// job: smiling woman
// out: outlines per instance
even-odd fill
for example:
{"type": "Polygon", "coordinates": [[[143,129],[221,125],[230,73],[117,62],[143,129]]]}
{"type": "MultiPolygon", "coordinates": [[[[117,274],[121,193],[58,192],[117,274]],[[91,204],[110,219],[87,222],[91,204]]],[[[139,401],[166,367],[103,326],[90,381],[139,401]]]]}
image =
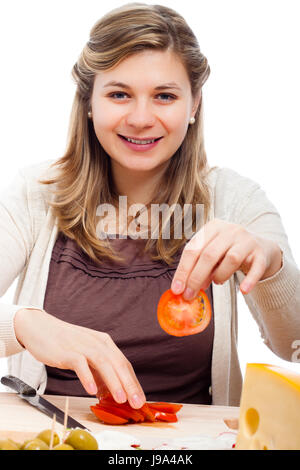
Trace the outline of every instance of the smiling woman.
{"type": "Polygon", "coordinates": [[[140,408],[146,400],[223,405],[239,405],[242,381],[237,351],[237,291],[242,293],[268,347],[283,359],[292,360],[294,342],[300,337],[300,274],[295,262],[278,212],[257,183],[227,168],[211,168],[207,162],[203,134],[203,87],[210,73],[208,61],[200,50],[197,38],[182,16],[169,7],[131,2],[108,13],[92,27],[89,38],[72,70],[76,86],[66,151],[60,159],[21,169],[11,186],[2,194],[0,202],[0,231],[1,293],[20,274],[14,305],[0,304],[0,344],[3,356],[9,356],[9,373],[17,376],[43,393],[86,396],[90,394],[101,396],[109,390],[115,401],[140,408]],[[98,219],[104,215],[104,207],[116,221],[110,228],[111,237],[100,238],[97,233],[98,219]],[[144,224],[136,238],[123,235],[132,219],[144,224]],[[191,225],[190,237],[177,231],[179,222],[183,224],[190,214],[191,225]],[[156,218],[155,231],[148,233],[148,212],[156,218]],[[204,210],[198,227],[198,205],[204,210]]]}
{"type": "MultiPolygon", "coordinates": [[[[210,70],[207,60],[200,50],[196,37],[183,18],[170,8],[133,3],[113,10],[96,23],[90,33],[90,38],[73,69],[73,74],[77,87],[71,118],[68,147],[64,156],[54,164],[59,168],[60,177],[47,183],[56,183],[56,192],[59,202],[53,202],[52,206],[59,223],[59,230],[77,241],[78,245],[97,263],[106,258],[117,261],[123,260],[110,246],[100,242],[97,236],[94,218],[98,204],[117,204],[118,195],[127,194],[129,204],[137,202],[145,204],[192,204],[194,219],[196,214],[195,203],[202,201],[206,220],[210,205],[209,191],[206,177],[209,170],[203,143],[202,108],[202,87],[209,76],[210,70]]],[[[160,236],[158,240],[148,239],[145,248],[156,259],[162,259],[169,264],[173,261],[172,255],[185,244],[186,238],[165,240],[160,236]]]]}
{"type": "MultiPolygon", "coordinates": [[[[193,100],[189,78],[185,68],[177,54],[169,50],[161,51],[145,50],[124,60],[111,70],[98,72],[95,78],[91,100],[92,116],[95,133],[103,148],[111,158],[112,172],[118,193],[131,196],[136,189],[131,187],[129,175],[133,175],[140,180],[147,178],[147,187],[155,187],[154,182],[159,180],[169,164],[170,160],[182,143],[186,135],[189,124],[190,117],[194,115],[199,104],[200,94],[193,100]],[[176,81],[180,86],[176,85],[177,95],[167,95],[168,99],[161,99],[162,93],[158,94],[158,89],[165,90],[163,83],[168,81],[168,77],[176,77],[176,81]],[[123,87],[129,90],[125,93],[121,91],[107,93],[106,89],[109,83],[109,88],[120,86],[114,78],[119,78],[123,81],[123,87]],[[155,74],[145,74],[144,70],[156,70],[155,74]],[[116,94],[124,96],[122,99],[116,98],[116,94]],[[130,87],[124,83],[131,83],[130,87]]],[[[157,196],[158,190],[152,190],[152,195],[146,187],[143,203],[149,203],[149,197],[157,196]]],[[[176,89],[169,85],[173,91],[174,94],[176,89]]]]}

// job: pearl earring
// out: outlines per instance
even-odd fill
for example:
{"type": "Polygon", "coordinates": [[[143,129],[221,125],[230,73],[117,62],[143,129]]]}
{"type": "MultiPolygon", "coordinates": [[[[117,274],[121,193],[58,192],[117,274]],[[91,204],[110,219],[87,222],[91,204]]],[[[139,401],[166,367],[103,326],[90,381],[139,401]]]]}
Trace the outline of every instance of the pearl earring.
{"type": "Polygon", "coordinates": [[[92,118],[92,112],[90,111],[88,111],[88,118],[92,118]]]}
{"type": "Polygon", "coordinates": [[[194,124],[195,122],[195,118],[193,117],[191,117],[189,122],[191,123],[189,124],[194,124]]]}

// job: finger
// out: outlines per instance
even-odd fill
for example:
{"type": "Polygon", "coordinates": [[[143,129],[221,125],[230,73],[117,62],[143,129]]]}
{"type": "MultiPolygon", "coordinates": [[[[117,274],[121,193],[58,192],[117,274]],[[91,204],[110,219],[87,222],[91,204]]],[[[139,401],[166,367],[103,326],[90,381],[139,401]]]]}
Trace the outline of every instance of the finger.
{"type": "MultiPolygon", "coordinates": [[[[145,403],[146,399],[145,395],[132,366],[125,356],[117,346],[109,334],[96,332],[98,341],[100,337],[105,349],[102,353],[110,361],[118,380],[122,387],[119,391],[116,391],[116,396],[120,396],[118,402],[123,402],[128,400],[134,408],[139,408],[145,403]],[[125,400],[122,394],[122,390],[125,394],[125,400]]],[[[107,381],[105,381],[107,385],[107,381]]]]}
{"type": "Polygon", "coordinates": [[[183,251],[178,265],[172,280],[171,288],[175,295],[181,294],[185,290],[188,277],[193,269],[198,260],[199,255],[206,245],[210,243],[217,235],[220,226],[219,222],[211,221],[215,223],[209,223],[205,225],[196,233],[186,245],[183,251]]]}
{"type": "Polygon", "coordinates": [[[98,389],[92,373],[88,365],[86,358],[82,355],[76,353],[66,359],[66,366],[72,370],[74,370],[84,388],[88,393],[92,395],[96,395],[98,389]]]}
{"type": "Polygon", "coordinates": [[[121,382],[111,362],[111,359],[106,357],[102,351],[100,355],[91,357],[88,358],[89,365],[96,370],[97,374],[99,374],[99,380],[97,381],[100,387],[99,394],[105,394],[106,386],[114,398],[116,402],[124,402],[124,394],[126,398],[126,392],[123,387],[121,382]],[[101,386],[101,382],[104,382],[105,386],[101,386]]]}
{"type": "Polygon", "coordinates": [[[219,265],[215,269],[213,277],[213,281],[217,284],[222,284],[227,280],[238,270],[244,265],[246,260],[253,254],[254,248],[254,243],[250,240],[243,243],[235,244],[228,249],[219,265]]]}
{"type": "Polygon", "coordinates": [[[212,273],[206,281],[205,281],[201,287],[202,290],[206,291],[209,287],[211,283],[213,281],[213,277],[212,273]]]}
{"type": "Polygon", "coordinates": [[[257,283],[262,277],[266,269],[267,263],[265,257],[261,254],[256,254],[258,255],[254,256],[253,262],[247,275],[243,281],[240,286],[240,289],[243,294],[248,294],[254,288],[257,283]]]}
{"type": "Polygon", "coordinates": [[[130,405],[134,408],[141,408],[146,401],[146,398],[142,388],[136,376],[133,368],[131,364],[127,361],[125,365],[119,369],[119,376],[123,386],[126,391],[130,405]]]}
{"type": "Polygon", "coordinates": [[[213,241],[204,248],[187,281],[187,287],[183,295],[186,300],[192,300],[198,293],[200,289],[204,289],[212,277],[212,272],[225,255],[232,244],[232,242],[230,234],[226,235],[221,234],[214,238],[213,241]]]}
{"type": "MultiPolygon", "coordinates": [[[[91,366],[90,366],[95,382],[97,386],[97,392],[96,394],[97,398],[102,399],[100,398],[104,397],[111,394],[108,388],[103,380],[96,370],[91,366]]],[[[126,395],[125,398],[123,401],[126,401],[126,395]]]]}

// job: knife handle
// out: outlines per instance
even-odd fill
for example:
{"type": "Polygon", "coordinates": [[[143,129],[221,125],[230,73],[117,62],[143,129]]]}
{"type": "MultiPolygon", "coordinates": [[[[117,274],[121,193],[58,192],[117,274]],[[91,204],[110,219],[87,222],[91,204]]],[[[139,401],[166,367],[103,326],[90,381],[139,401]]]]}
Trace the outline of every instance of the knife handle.
{"type": "Polygon", "coordinates": [[[1,382],[2,384],[11,388],[17,392],[23,395],[29,396],[33,396],[36,395],[36,390],[18,378],[14,376],[10,375],[6,375],[1,378],[1,382]]]}

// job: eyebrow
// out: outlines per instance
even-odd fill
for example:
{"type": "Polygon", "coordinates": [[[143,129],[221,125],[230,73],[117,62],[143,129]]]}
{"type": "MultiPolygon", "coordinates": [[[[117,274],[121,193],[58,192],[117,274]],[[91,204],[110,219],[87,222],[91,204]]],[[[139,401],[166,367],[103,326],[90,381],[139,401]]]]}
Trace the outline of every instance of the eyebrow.
{"type": "MultiPolygon", "coordinates": [[[[169,82],[158,86],[153,89],[157,90],[172,89],[176,89],[181,90],[181,88],[174,82],[169,82]]],[[[130,89],[130,86],[121,82],[114,81],[110,81],[103,86],[104,87],[114,86],[126,89],[130,89]]]]}

